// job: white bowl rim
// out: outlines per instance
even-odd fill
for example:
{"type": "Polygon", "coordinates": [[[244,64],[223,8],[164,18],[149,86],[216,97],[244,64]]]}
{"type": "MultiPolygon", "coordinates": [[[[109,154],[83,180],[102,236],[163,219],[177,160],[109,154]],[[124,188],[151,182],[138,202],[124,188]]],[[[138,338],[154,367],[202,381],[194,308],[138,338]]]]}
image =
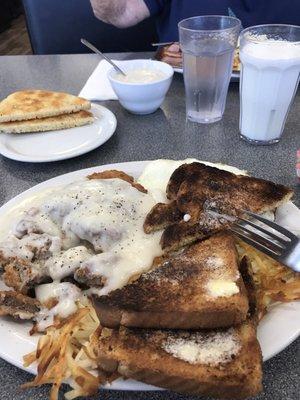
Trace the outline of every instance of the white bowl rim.
{"type": "Polygon", "coordinates": [[[130,64],[132,62],[149,62],[149,64],[163,65],[166,66],[169,71],[169,74],[164,78],[151,82],[143,82],[145,83],[139,82],[134,82],[136,83],[130,82],[124,82],[117,79],[115,79],[111,76],[113,72],[117,73],[113,67],[110,68],[107,73],[107,76],[109,80],[121,85],[127,86],[131,86],[154,85],[168,80],[173,77],[174,73],[174,69],[168,64],[164,62],[156,60],[148,59],[134,59],[130,60],[122,60],[122,62],[130,64]]]}

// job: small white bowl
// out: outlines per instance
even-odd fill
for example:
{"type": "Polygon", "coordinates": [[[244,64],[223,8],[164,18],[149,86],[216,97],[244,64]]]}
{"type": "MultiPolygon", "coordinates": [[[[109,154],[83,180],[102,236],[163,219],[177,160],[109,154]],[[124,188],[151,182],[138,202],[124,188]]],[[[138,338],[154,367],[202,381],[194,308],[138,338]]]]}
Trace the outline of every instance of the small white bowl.
{"type": "Polygon", "coordinates": [[[166,94],[170,86],[174,72],[172,67],[163,62],[151,60],[130,60],[122,62],[122,68],[125,73],[130,70],[141,69],[161,70],[167,76],[164,78],[153,82],[141,83],[133,83],[125,82],[115,79],[117,73],[112,67],[108,72],[108,78],[122,106],[132,113],[142,115],[148,114],[152,113],[158,109],[164,100],[166,94]]]}

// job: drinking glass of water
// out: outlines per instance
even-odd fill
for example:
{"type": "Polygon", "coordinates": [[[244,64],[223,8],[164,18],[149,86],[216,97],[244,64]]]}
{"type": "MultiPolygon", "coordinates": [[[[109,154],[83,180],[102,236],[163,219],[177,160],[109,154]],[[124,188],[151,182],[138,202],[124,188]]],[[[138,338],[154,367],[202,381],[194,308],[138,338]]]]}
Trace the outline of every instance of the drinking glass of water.
{"type": "Polygon", "coordinates": [[[240,82],[240,133],[242,138],[254,144],[271,144],[279,141],[284,129],[285,122],[299,83],[300,67],[300,26],[282,25],[261,25],[248,28],[241,33],[240,42],[241,75],[240,82]]]}
{"type": "Polygon", "coordinates": [[[228,89],[232,71],[234,53],[236,46],[241,24],[237,18],[224,16],[199,16],[182,20],[179,24],[179,31],[180,43],[183,54],[183,65],[186,100],[186,107],[187,119],[195,122],[204,123],[212,123],[218,121],[222,118],[225,106],[228,89]]]}

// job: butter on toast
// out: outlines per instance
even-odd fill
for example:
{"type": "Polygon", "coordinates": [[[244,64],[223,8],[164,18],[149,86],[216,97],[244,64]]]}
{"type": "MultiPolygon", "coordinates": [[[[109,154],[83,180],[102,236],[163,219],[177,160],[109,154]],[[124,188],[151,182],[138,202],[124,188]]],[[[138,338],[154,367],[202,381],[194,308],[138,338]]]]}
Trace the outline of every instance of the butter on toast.
{"type": "Polygon", "coordinates": [[[248,300],[246,291],[238,269],[238,257],[233,238],[229,233],[222,233],[189,247],[179,254],[169,258],[166,262],[152,270],[141,275],[138,279],[122,288],[114,291],[105,296],[101,296],[94,300],[94,305],[99,315],[101,325],[112,328],[122,325],[131,327],[154,328],[189,329],[227,327],[238,324],[245,320],[248,312],[248,300]]]}
{"type": "Polygon", "coordinates": [[[261,351],[256,336],[256,328],[254,323],[247,321],[237,327],[224,330],[204,331],[183,331],[132,329],[123,327],[118,330],[103,329],[99,339],[99,367],[109,372],[117,372],[126,378],[131,378],[160,387],[183,393],[211,396],[226,399],[241,399],[258,394],[262,389],[262,360],[261,351]]]}
{"type": "Polygon", "coordinates": [[[232,216],[241,215],[244,210],[260,213],[275,209],[294,195],[292,189],[265,180],[242,175],[236,175],[230,172],[195,162],[190,164],[184,164],[177,168],[171,176],[166,190],[167,196],[171,203],[164,205],[160,203],[153,207],[147,216],[144,225],[145,232],[149,233],[161,229],[165,228],[161,240],[162,248],[166,251],[174,250],[210,235],[229,226],[228,220],[212,217],[211,211],[232,216]],[[186,214],[188,221],[183,218],[186,214]]]}

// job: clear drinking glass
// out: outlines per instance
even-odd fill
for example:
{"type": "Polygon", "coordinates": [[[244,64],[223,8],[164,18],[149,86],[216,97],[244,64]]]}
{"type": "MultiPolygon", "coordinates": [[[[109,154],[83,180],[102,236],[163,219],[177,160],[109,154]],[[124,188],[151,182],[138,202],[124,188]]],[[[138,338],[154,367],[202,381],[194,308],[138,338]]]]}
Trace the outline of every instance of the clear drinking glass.
{"type": "Polygon", "coordinates": [[[183,54],[183,66],[186,100],[186,107],[187,119],[195,122],[204,123],[210,123],[215,122],[221,119],[224,111],[228,88],[232,71],[233,59],[238,37],[240,31],[241,23],[237,18],[224,16],[199,16],[183,20],[178,24],[180,43],[183,54]]]}
{"type": "Polygon", "coordinates": [[[300,26],[282,25],[261,25],[248,28],[241,32],[240,41],[241,75],[240,80],[240,133],[242,138],[254,144],[271,144],[279,141],[284,129],[285,122],[299,83],[300,65],[300,26]]]}

